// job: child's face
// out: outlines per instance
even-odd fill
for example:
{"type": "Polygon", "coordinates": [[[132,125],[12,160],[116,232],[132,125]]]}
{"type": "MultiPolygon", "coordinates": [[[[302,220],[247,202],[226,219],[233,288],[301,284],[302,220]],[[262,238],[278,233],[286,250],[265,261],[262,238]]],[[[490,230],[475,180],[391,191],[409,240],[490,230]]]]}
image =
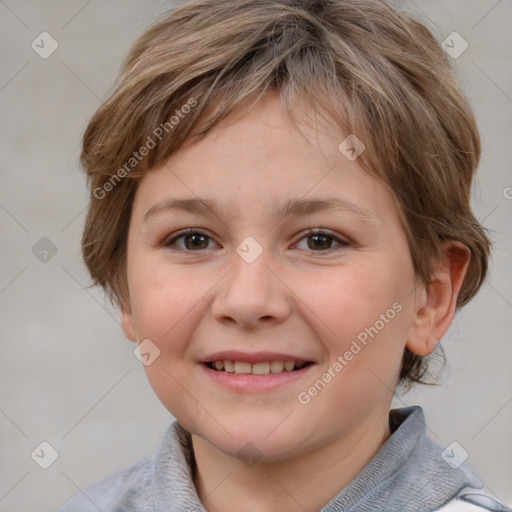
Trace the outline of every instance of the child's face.
{"type": "MultiPolygon", "coordinates": [[[[218,127],[205,139],[174,154],[165,165],[147,174],[139,184],[133,207],[128,240],[128,278],[131,312],[123,312],[123,328],[128,336],[141,342],[147,338],[161,350],[158,358],[145,368],[153,389],[167,409],[188,429],[223,451],[234,455],[250,441],[267,460],[283,459],[314,449],[356,431],[360,439],[386,424],[388,408],[400,368],[402,353],[414,328],[415,313],[425,300],[425,294],[417,291],[409,247],[390,193],[383,183],[363,172],[357,161],[351,162],[337,149],[344,136],[329,136],[327,130],[305,132],[312,138],[309,146],[287,120],[276,95],[270,95],[244,119],[230,126],[218,127]],[[263,375],[244,375],[208,368],[204,362],[218,360],[269,362],[275,371],[283,360],[307,362],[303,369],[263,375]],[[291,200],[342,200],[353,205],[286,215],[276,214],[291,200]],[[218,206],[219,213],[170,208],[170,200],[208,200],[218,206]],[[171,239],[185,227],[203,233],[179,238],[171,246],[171,239]],[[305,231],[321,227],[324,237],[315,237],[305,231]]],[[[268,365],[261,364],[249,370],[268,372],[268,365]]],[[[247,364],[235,364],[235,370],[247,371],[247,364]]]]}

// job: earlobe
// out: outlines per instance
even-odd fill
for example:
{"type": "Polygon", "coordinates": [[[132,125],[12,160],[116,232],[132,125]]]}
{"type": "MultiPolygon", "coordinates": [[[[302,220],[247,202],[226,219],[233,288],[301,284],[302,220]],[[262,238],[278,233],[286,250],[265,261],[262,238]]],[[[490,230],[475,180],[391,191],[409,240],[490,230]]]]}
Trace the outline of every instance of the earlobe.
{"type": "Polygon", "coordinates": [[[460,242],[450,241],[445,243],[443,250],[443,255],[432,277],[430,284],[422,286],[421,293],[417,297],[415,308],[415,316],[407,340],[406,347],[412,352],[421,356],[426,356],[432,352],[436,344],[444,335],[448,329],[455,315],[457,300],[470,260],[470,250],[460,242]]]}
{"type": "Polygon", "coordinates": [[[133,317],[130,306],[125,305],[121,305],[121,325],[124,333],[127,338],[132,341],[137,341],[133,319],[133,317]]]}

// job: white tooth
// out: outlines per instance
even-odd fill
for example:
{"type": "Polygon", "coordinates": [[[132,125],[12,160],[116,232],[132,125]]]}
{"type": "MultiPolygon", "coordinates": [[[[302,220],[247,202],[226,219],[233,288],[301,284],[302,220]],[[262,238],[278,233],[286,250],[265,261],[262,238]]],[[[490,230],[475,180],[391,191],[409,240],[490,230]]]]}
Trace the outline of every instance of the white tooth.
{"type": "Polygon", "coordinates": [[[248,374],[252,373],[251,372],[251,367],[252,367],[251,363],[245,362],[240,362],[236,361],[238,362],[234,362],[234,369],[235,373],[248,374]]]}
{"type": "Polygon", "coordinates": [[[230,373],[234,372],[234,365],[233,361],[229,360],[225,360],[224,363],[224,367],[225,371],[230,373]]]}
{"type": "Polygon", "coordinates": [[[292,371],[295,367],[295,362],[293,361],[288,361],[284,362],[284,369],[287,371],[292,371]]]}
{"type": "Polygon", "coordinates": [[[262,363],[257,363],[252,365],[252,374],[258,375],[262,375],[269,374],[270,370],[270,363],[268,362],[260,362],[262,363]]]}
{"type": "Polygon", "coordinates": [[[217,370],[223,370],[224,366],[224,365],[223,361],[215,361],[214,365],[217,370]]]}
{"type": "Polygon", "coordinates": [[[284,363],[281,361],[272,361],[270,364],[270,369],[272,373],[277,373],[282,372],[284,367],[284,363]]]}

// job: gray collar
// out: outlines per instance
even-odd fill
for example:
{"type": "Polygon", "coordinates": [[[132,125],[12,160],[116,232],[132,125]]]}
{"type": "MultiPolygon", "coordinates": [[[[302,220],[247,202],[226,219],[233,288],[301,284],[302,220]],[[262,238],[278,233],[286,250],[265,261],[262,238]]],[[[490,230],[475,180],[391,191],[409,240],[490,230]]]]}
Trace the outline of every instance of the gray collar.
{"type": "MultiPolygon", "coordinates": [[[[373,512],[377,511],[423,512],[432,511],[446,503],[464,487],[482,488],[483,484],[470,468],[464,464],[456,469],[451,468],[441,457],[442,448],[427,437],[424,414],[419,406],[390,410],[390,424],[392,435],[353,481],[318,512],[373,512]]],[[[183,511],[206,512],[198,497],[192,478],[194,461],[190,433],[175,421],[166,432],[160,444],[153,469],[152,483],[155,508],[156,512],[171,511],[183,511]]]]}

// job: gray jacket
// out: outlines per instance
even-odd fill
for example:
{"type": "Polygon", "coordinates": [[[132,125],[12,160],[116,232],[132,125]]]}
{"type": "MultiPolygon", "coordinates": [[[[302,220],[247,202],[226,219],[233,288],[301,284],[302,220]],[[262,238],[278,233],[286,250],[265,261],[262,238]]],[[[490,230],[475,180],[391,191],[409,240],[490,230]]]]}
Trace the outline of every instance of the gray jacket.
{"type": "MultiPolygon", "coordinates": [[[[492,498],[477,475],[457,455],[453,448],[444,449],[426,436],[426,426],[422,409],[418,406],[390,410],[390,423],[392,435],[355,479],[318,512],[481,512],[485,511],[512,512],[492,498]]],[[[165,512],[206,512],[198,497],[191,476],[191,465],[193,458],[189,434],[177,421],[170,425],[161,442],[155,456],[145,458],[135,464],[85,488],[66,502],[57,512],[165,512]]],[[[250,512],[247,503],[243,508],[250,512]]]]}

